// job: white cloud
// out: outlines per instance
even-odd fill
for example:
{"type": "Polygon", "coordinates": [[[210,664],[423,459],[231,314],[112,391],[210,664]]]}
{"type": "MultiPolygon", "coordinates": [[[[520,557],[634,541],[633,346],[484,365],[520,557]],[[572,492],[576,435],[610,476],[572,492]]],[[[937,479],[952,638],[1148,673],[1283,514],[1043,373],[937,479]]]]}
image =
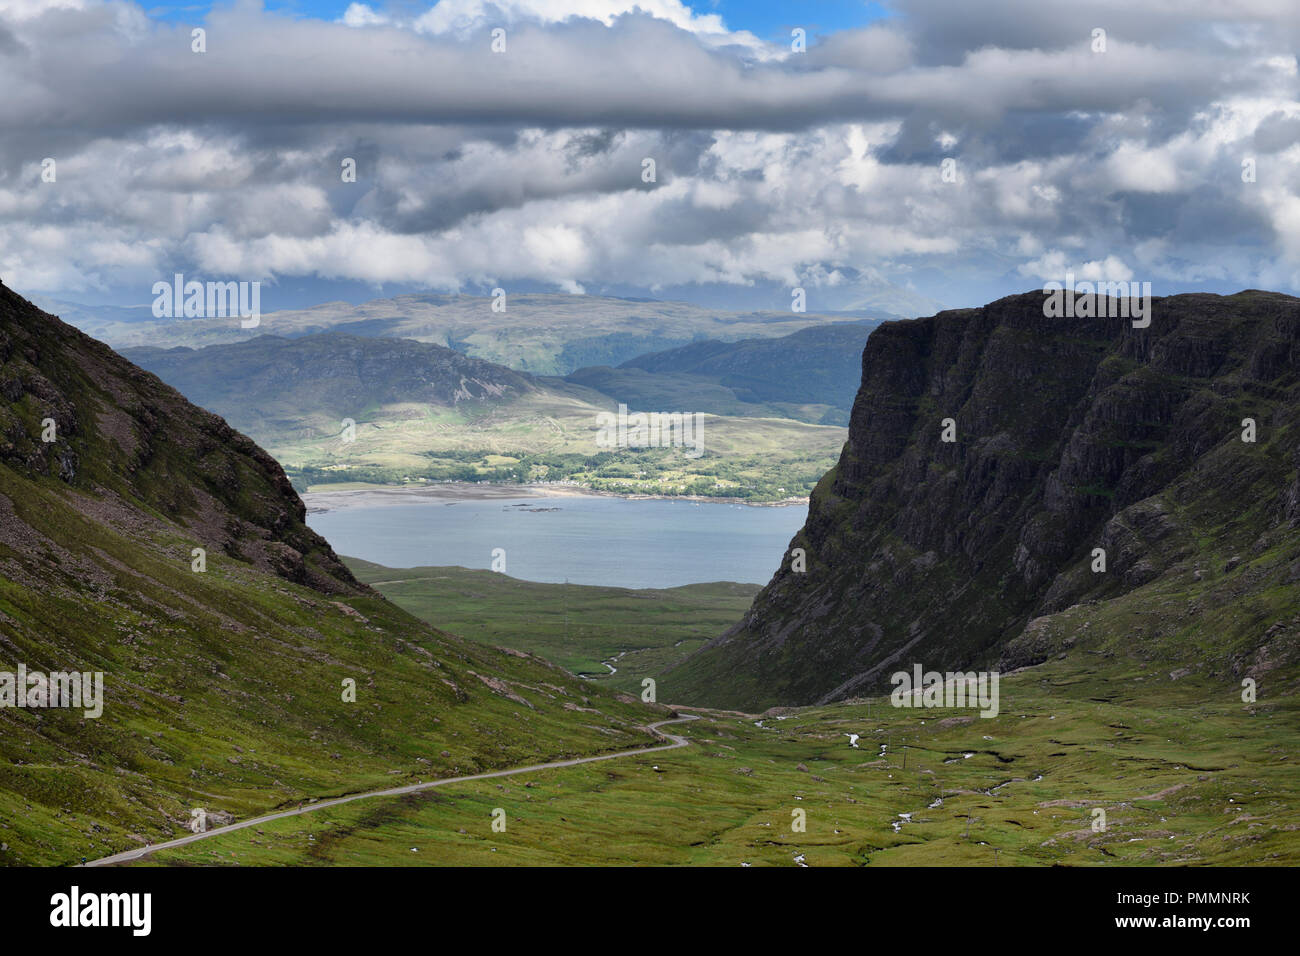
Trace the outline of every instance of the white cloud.
{"type": "Polygon", "coordinates": [[[341,17],[339,22],[351,27],[359,27],[385,25],[391,22],[390,18],[385,14],[381,13],[364,3],[352,2],[348,6],[341,17]]]}
{"type": "Polygon", "coordinates": [[[730,31],[717,14],[698,14],[679,0],[440,0],[411,23],[417,31],[437,35],[457,35],[463,37],[485,28],[506,27],[523,22],[551,25],[577,18],[596,21],[608,27],[619,17],[631,13],[645,14],[671,24],[681,30],[695,35],[710,46],[734,44],[760,51],[764,45],[748,31],[730,31]]]}
{"type": "Polygon", "coordinates": [[[92,0],[0,0],[0,20],[7,20],[13,22],[21,22],[36,18],[51,10],[84,10],[92,0]]]}
{"type": "Polygon", "coordinates": [[[208,15],[209,53],[190,53],[187,28],[146,22],[134,4],[72,0],[0,0],[0,270],[12,285],[53,294],[148,282],[180,266],[245,278],[318,277],[455,289],[486,283],[535,282],[572,290],[635,283],[652,290],[696,283],[802,284],[858,301],[881,277],[999,270],[1005,283],[1076,277],[1277,285],[1300,275],[1300,82],[1288,44],[1300,35],[1300,10],[1262,2],[1232,8],[1113,2],[1071,7],[1054,26],[1017,0],[971,24],[968,5],[905,1],[889,23],[832,36],[793,56],[674,0],[443,1],[405,22],[385,8],[353,2],[336,25],[290,18],[243,3],[208,15]],[[1092,54],[1078,25],[1107,16],[1114,41],[1105,55],[1092,54]],[[492,55],[484,32],[498,21],[510,29],[508,55],[492,55]],[[57,158],[58,182],[41,182],[40,157],[57,158]],[[970,46],[955,46],[949,22],[968,23],[970,46]],[[939,162],[958,160],[958,183],[942,182],[939,162]],[[1241,159],[1256,158],[1258,182],[1241,182],[1241,159]],[[340,181],[342,158],[356,159],[358,183],[340,181]],[[657,182],[640,179],[645,157],[656,160],[657,182]],[[1221,30],[1229,14],[1246,28],[1221,30]]]}

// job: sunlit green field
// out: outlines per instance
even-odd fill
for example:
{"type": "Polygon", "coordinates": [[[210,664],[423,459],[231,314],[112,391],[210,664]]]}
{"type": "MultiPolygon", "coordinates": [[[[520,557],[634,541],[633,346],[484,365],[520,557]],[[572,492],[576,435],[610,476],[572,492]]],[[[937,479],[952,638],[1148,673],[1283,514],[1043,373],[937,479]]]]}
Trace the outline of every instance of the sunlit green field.
{"type": "MultiPolygon", "coordinates": [[[[215,838],[156,855],[152,862],[169,864],[494,865],[536,864],[777,865],[1107,865],[1300,863],[1300,776],[1296,767],[1297,700],[1292,695],[1243,705],[1236,687],[1114,662],[1100,673],[1077,661],[1058,661],[1002,678],[1000,716],[984,720],[974,711],[894,709],[883,699],[754,717],[703,711],[703,719],[669,728],[692,740],[684,749],[490,781],[454,784],[426,794],[369,800],[215,838]],[[506,832],[493,832],[492,813],[505,810],[506,832]]],[[[671,687],[661,684],[661,699],[671,699],[671,687]]]]}
{"type": "Polygon", "coordinates": [[[635,589],[527,582],[489,571],[450,567],[389,568],[349,557],[344,560],[359,580],[376,587],[385,597],[420,618],[439,621],[447,630],[471,639],[535,653],[573,673],[596,676],[602,685],[640,694],[642,677],[655,677],[739,620],[760,588],[756,585],[725,582],[689,585],[670,589],[635,589]],[[607,659],[616,672],[610,675],[607,659]]]}
{"type": "Polygon", "coordinates": [[[449,409],[423,405],[386,406],[357,412],[355,441],[342,442],[337,420],[321,415],[317,419],[287,420],[284,427],[255,435],[303,489],[328,482],[369,481],[389,484],[423,480],[507,481],[572,480],[602,491],[664,495],[688,494],[770,500],[804,496],[837,460],[848,432],[844,427],[808,424],[790,419],[702,415],[702,456],[688,458],[683,447],[602,449],[597,443],[597,415],[604,410],[577,396],[541,390],[509,403],[473,409],[449,409]]]}

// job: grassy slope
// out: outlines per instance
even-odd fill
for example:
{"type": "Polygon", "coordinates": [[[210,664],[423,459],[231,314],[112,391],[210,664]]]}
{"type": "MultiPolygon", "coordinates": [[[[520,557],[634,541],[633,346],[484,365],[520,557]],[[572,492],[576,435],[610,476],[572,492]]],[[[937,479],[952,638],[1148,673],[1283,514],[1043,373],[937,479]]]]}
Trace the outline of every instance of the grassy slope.
{"type": "Polygon", "coordinates": [[[188,564],[192,540],[179,534],[129,538],[73,513],[48,489],[17,488],[2,470],[0,488],[29,527],[64,543],[64,562],[95,561],[103,575],[86,588],[69,581],[43,591],[0,579],[0,668],[97,670],[105,673],[106,710],[100,720],[83,720],[79,711],[0,710],[0,816],[8,849],[0,853],[3,864],[64,863],[125,848],[142,838],[157,841],[180,832],[193,806],[243,817],[307,799],[567,755],[625,748],[643,743],[648,710],[610,698],[544,663],[438,633],[377,596],[336,598],[275,579],[221,555],[210,554],[207,573],[194,574],[188,564]],[[530,703],[522,704],[485,685],[474,673],[506,681],[501,687],[530,703]],[[340,682],[350,676],[357,684],[357,703],[343,703],[340,682]],[[564,704],[596,707],[596,714],[566,710],[564,704]]]}
{"type": "Polygon", "coordinates": [[[756,585],[729,583],[698,584],[668,589],[631,589],[527,582],[493,572],[455,567],[425,567],[394,569],[348,557],[345,562],[358,579],[373,586],[401,608],[471,639],[534,653],[574,673],[602,675],[608,672],[601,662],[618,656],[616,674],[598,681],[601,685],[640,695],[642,677],[659,678],[662,671],[738,620],[759,589],[756,585]]]}
{"type": "MultiPolygon", "coordinates": [[[[1300,577],[1300,552],[1293,541],[1258,550],[1238,567],[1230,563],[1239,551],[1230,542],[1208,538],[1199,553],[1184,560],[1155,581],[1107,600],[1093,600],[1030,621],[1023,634],[1009,642],[1002,651],[1002,670],[1074,651],[1109,656],[1132,653],[1150,665],[1174,669],[1186,666],[1220,681],[1230,690],[1243,676],[1300,694],[1300,610],[1296,603],[1296,582],[1300,577]]],[[[665,674],[683,702],[739,705],[746,701],[764,708],[781,704],[781,697],[745,667],[730,668],[725,657],[710,647],[665,674]]],[[[911,657],[904,666],[887,668],[883,676],[910,667],[911,657]]],[[[789,651],[791,666],[799,659],[797,648],[789,651]]]]}
{"type": "Polygon", "coordinates": [[[883,698],[771,715],[761,721],[723,713],[671,729],[692,739],[691,748],[493,782],[457,784],[430,794],[358,804],[250,830],[161,854],[157,862],[172,864],[498,865],[531,864],[792,865],[800,854],[808,865],[1295,865],[1300,862],[1300,791],[1293,737],[1300,706],[1295,696],[1262,695],[1257,705],[1243,705],[1233,689],[1194,677],[1171,680],[1168,672],[1131,661],[1080,658],[1039,666],[1003,679],[1000,716],[984,720],[965,712],[892,709],[883,698]],[[507,812],[507,832],[491,832],[491,811],[498,806],[507,812]],[[807,833],[791,832],[793,809],[807,811],[807,833]],[[1108,829],[1092,831],[1093,807],[1105,809],[1108,829]],[[848,732],[863,735],[856,750],[849,745],[848,732]]]}
{"type": "Polygon", "coordinates": [[[245,817],[306,799],[481,769],[644,745],[655,710],[590,686],[543,661],[442,634],[355,582],[324,541],[306,529],[302,507],[275,463],[247,440],[106,349],[0,289],[0,669],[103,671],[106,701],[99,720],[65,709],[0,708],[0,864],[65,863],[180,834],[195,806],[245,817]],[[47,445],[38,439],[45,414],[58,420],[58,441],[47,445]],[[191,548],[207,549],[207,571],[191,571],[191,548]],[[343,679],[356,679],[357,703],[342,701],[343,679]]]}

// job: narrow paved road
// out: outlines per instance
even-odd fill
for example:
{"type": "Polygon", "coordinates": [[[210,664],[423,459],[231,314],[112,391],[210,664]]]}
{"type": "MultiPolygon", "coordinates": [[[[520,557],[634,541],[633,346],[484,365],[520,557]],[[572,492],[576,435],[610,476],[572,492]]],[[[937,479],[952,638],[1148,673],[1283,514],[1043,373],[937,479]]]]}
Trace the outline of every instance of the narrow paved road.
{"type": "Polygon", "coordinates": [[[169,841],[123,852],[88,862],[82,865],[94,867],[136,861],[158,851],[178,847],[238,830],[359,800],[408,794],[461,782],[490,779],[676,749],[690,745],[687,738],[659,731],[661,726],[698,719],[693,714],[647,725],[646,729],[660,737],[673,741],[668,744],[584,758],[580,758],[471,775],[443,779],[376,791],[371,791],[317,802],[289,810],[258,817],[169,841]]]}

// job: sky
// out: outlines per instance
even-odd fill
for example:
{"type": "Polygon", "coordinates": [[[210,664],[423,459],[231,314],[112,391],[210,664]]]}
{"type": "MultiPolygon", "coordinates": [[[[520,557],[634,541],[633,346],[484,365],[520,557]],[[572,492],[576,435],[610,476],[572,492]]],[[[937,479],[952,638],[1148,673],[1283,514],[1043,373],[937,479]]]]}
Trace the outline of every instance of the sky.
{"type": "MultiPolygon", "coordinates": [[[[860,0],[824,0],[820,2],[774,2],[770,0],[719,0],[688,7],[698,14],[718,14],[731,29],[748,31],[767,42],[788,41],[791,29],[802,26],[806,32],[821,34],[862,27],[886,15],[885,9],[877,3],[865,3],[860,0]]],[[[295,17],[335,21],[341,19],[352,0],[288,0],[264,4],[265,10],[295,17]]],[[[154,20],[198,24],[213,4],[183,4],[144,6],[144,12],[154,20]]],[[[631,9],[632,5],[567,3],[536,5],[537,10],[549,6],[560,19],[567,13],[582,15],[605,9],[614,11],[631,9]]],[[[370,4],[373,9],[398,15],[417,16],[432,4],[382,5],[370,4]]]]}
{"type": "Polygon", "coordinates": [[[544,291],[682,299],[721,308],[789,309],[793,288],[805,289],[808,311],[863,310],[912,315],[977,304],[1067,278],[1150,281],[1156,294],[1253,288],[1300,292],[1300,5],[1291,0],[1046,0],[760,3],[664,0],[447,0],[386,4],[309,0],[158,6],[108,0],[0,0],[0,278],[23,294],[91,304],[146,305],[157,280],[262,281],[264,309],[419,292],[544,291]],[[203,52],[194,50],[193,28],[205,30],[203,52]]]}

